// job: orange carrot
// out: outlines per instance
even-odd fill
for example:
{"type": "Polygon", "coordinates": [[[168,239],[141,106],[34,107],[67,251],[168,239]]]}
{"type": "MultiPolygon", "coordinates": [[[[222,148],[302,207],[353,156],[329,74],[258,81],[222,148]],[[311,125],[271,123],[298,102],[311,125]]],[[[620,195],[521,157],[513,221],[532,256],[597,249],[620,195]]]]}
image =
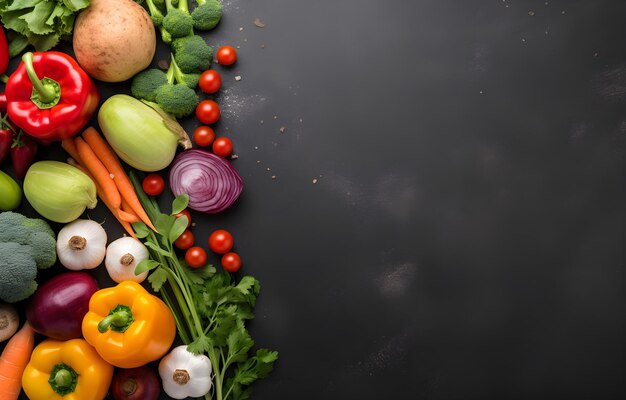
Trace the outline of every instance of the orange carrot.
{"type": "Polygon", "coordinates": [[[82,164],[82,161],[79,155],[73,138],[69,138],[62,140],[61,145],[61,146],[78,164],[82,164]]]}
{"type": "Polygon", "coordinates": [[[10,339],[0,357],[0,398],[3,400],[17,400],[21,391],[22,383],[22,375],[30,359],[34,346],[34,331],[27,321],[22,328],[10,339]]]}
{"type": "Polygon", "coordinates": [[[128,221],[120,216],[121,209],[115,207],[111,204],[109,199],[104,191],[101,186],[96,183],[96,188],[98,195],[103,202],[126,231],[128,234],[134,238],[136,238],[135,233],[129,221],[128,221]]]}
{"type": "Polygon", "coordinates": [[[134,231],[129,223],[138,222],[139,218],[132,214],[119,209],[114,208],[107,197],[107,195],[102,188],[93,178],[88,170],[79,164],[74,160],[74,159],[70,158],[66,161],[71,165],[79,169],[87,175],[95,184],[98,196],[125,229],[130,236],[136,238],[134,231]]]}
{"type": "Polygon", "coordinates": [[[82,161],[81,163],[91,174],[94,179],[100,186],[105,196],[109,201],[109,202],[115,209],[119,209],[121,206],[121,198],[118,189],[113,181],[109,172],[88,144],[81,137],[76,137],[74,141],[79,156],[82,161]]]}
{"type": "Polygon", "coordinates": [[[156,231],[156,229],[150,220],[142,206],[137,196],[133,186],[117,156],[109,145],[92,126],[83,131],[83,137],[108,171],[113,175],[113,179],[119,190],[121,197],[125,199],[128,204],[135,213],[147,226],[156,231]]]}

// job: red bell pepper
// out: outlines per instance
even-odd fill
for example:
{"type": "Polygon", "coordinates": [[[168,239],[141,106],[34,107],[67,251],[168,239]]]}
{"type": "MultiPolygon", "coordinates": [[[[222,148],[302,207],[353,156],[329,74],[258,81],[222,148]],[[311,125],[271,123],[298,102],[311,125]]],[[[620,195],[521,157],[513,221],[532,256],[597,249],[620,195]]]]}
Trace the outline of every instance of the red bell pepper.
{"type": "Polygon", "coordinates": [[[25,53],[16,71],[10,76],[6,86],[7,112],[14,124],[36,139],[45,142],[59,141],[71,137],[79,132],[89,121],[96,109],[99,101],[98,88],[72,57],[60,52],[51,51],[42,53],[25,53]]]}
{"type": "Polygon", "coordinates": [[[4,74],[8,66],[9,62],[9,52],[8,45],[4,31],[0,25],[0,74],[4,74]]]}
{"type": "Polygon", "coordinates": [[[16,177],[23,180],[29,167],[34,163],[37,153],[38,147],[36,142],[29,136],[20,130],[15,138],[11,147],[11,160],[16,177]]]}

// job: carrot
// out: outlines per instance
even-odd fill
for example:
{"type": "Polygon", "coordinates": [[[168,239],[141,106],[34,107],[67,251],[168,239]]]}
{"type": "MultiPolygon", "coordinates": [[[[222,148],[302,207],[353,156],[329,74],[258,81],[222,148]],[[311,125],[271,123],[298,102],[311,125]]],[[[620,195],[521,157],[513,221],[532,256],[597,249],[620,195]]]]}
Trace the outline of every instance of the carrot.
{"type": "Polygon", "coordinates": [[[131,237],[136,238],[134,231],[130,223],[139,221],[139,218],[132,214],[124,211],[119,208],[115,209],[110,201],[106,196],[107,195],[102,188],[93,178],[88,170],[79,164],[72,158],[68,158],[67,163],[79,169],[87,175],[94,182],[98,196],[124,228],[131,237]]]}
{"type": "Polygon", "coordinates": [[[73,138],[69,138],[62,140],[61,145],[61,146],[78,164],[82,164],[82,161],[79,155],[73,138]]]}
{"type": "Polygon", "coordinates": [[[136,194],[133,186],[116,154],[110,146],[93,127],[89,127],[83,133],[83,137],[108,171],[113,175],[113,179],[119,190],[121,197],[124,198],[130,207],[143,222],[152,229],[156,231],[156,229],[150,220],[142,206],[136,194]]]}
{"type": "Polygon", "coordinates": [[[22,328],[10,339],[0,357],[0,398],[3,400],[17,400],[21,390],[22,384],[22,375],[30,359],[34,346],[34,331],[27,321],[22,328]]]}
{"type": "Polygon", "coordinates": [[[112,179],[110,174],[89,145],[80,137],[76,137],[74,141],[83,166],[89,171],[94,179],[100,186],[105,196],[109,201],[109,202],[115,209],[119,209],[121,206],[121,198],[116,186],[112,179]]]}
{"type": "Polygon", "coordinates": [[[120,212],[124,212],[119,208],[115,208],[100,185],[96,183],[96,188],[98,195],[103,202],[126,231],[128,234],[134,238],[136,238],[135,233],[129,221],[124,218],[120,217],[120,212]]]}

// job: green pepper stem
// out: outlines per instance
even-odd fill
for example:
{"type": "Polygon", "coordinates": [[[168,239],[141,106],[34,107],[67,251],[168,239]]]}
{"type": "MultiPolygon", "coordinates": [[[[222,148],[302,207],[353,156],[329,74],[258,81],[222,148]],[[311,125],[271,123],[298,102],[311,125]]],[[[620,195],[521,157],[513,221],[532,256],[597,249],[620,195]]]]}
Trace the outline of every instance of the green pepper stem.
{"type": "Polygon", "coordinates": [[[55,365],[51,370],[48,382],[54,392],[61,396],[64,396],[75,391],[78,378],[78,374],[74,371],[72,367],[63,363],[55,365]]]}
{"type": "Polygon", "coordinates": [[[61,369],[56,372],[54,379],[57,386],[61,388],[65,388],[69,387],[72,383],[72,376],[70,372],[66,369],[61,369]]]}
{"type": "Polygon", "coordinates": [[[36,73],[34,69],[33,62],[34,57],[32,52],[27,52],[22,56],[22,60],[25,66],[26,71],[35,91],[37,92],[39,99],[42,103],[53,103],[58,96],[57,90],[55,88],[55,86],[49,83],[45,84],[39,78],[36,73]]]}
{"type": "Polygon", "coordinates": [[[132,323],[134,319],[133,318],[131,310],[127,306],[119,305],[113,309],[108,316],[103,319],[98,325],[98,331],[101,333],[105,333],[110,329],[117,332],[124,332],[132,323]]]}

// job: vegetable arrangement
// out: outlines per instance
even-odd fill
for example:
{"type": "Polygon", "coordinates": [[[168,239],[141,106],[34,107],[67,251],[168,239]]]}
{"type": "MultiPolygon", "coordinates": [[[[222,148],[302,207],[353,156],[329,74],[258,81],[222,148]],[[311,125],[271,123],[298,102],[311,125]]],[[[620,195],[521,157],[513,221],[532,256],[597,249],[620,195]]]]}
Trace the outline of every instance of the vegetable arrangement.
{"type": "MultiPolygon", "coordinates": [[[[85,399],[157,399],[162,389],[170,398],[249,399],[252,383],[270,374],[279,353],[255,346],[245,323],[252,318],[261,285],[252,275],[238,275],[242,264],[233,236],[225,228],[213,231],[206,246],[196,243],[191,211],[213,215],[234,206],[243,189],[243,181],[228,158],[234,153],[231,139],[217,135],[213,126],[222,115],[216,97],[222,86],[221,74],[211,67],[215,51],[197,32],[215,28],[223,16],[220,0],[70,0],[0,0],[0,17],[9,42],[0,30],[0,69],[6,70],[9,58],[23,53],[15,70],[7,77],[5,91],[0,97],[0,145],[0,164],[10,158],[11,169],[0,173],[0,302],[0,341],[6,341],[0,360],[0,399],[17,399],[22,389],[33,400],[54,398],[85,399]],[[122,237],[112,235],[100,221],[90,220],[89,211],[101,203],[126,232],[122,237]],[[116,93],[101,103],[96,80],[107,82],[129,81],[132,96],[116,93]],[[150,68],[158,39],[171,47],[170,61],[163,69],[150,68]],[[193,117],[200,125],[194,130],[193,142],[176,118],[193,117]],[[68,154],[66,162],[46,159],[48,145],[60,147],[68,154]],[[165,193],[175,196],[170,213],[162,213],[156,198],[165,193]],[[76,60],[64,52],[50,51],[61,40],[71,40],[76,60]],[[104,268],[113,282],[96,282],[91,270],[104,268]],[[26,320],[21,328],[14,304],[23,302],[26,320]],[[41,218],[26,218],[26,202],[41,218]],[[220,260],[221,272],[208,262],[212,256],[220,260]],[[54,266],[44,277],[37,272],[54,266]],[[97,114],[97,126],[90,126],[93,116],[97,114]]],[[[233,65],[238,57],[234,48],[224,45],[215,54],[219,66],[233,65]]]]}

